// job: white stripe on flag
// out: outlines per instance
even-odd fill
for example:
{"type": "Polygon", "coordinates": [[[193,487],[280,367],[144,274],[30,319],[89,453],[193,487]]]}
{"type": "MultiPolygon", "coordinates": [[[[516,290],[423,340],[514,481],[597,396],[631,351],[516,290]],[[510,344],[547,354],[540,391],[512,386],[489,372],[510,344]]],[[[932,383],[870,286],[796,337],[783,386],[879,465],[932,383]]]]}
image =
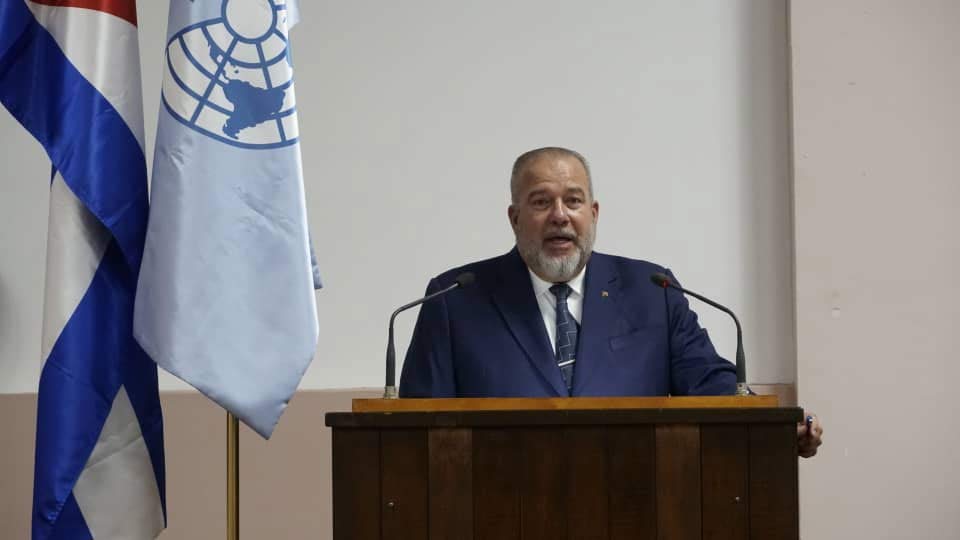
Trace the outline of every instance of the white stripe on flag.
{"type": "Polygon", "coordinates": [[[97,540],[117,540],[155,538],[164,527],[164,519],[160,496],[154,477],[154,471],[146,444],[142,436],[140,426],[125,389],[121,387],[114,401],[110,412],[94,449],[74,487],[73,493],[93,538],[97,540]]]}
{"type": "Polygon", "coordinates": [[[118,112],[132,132],[143,150],[144,144],[141,79],[139,57],[135,54],[138,50],[138,35],[137,28],[124,19],[96,10],[71,7],[60,7],[27,2],[28,6],[36,18],[50,33],[72,64],[107,100],[118,112]]]}
{"type": "Polygon", "coordinates": [[[61,175],[57,173],[51,186],[48,226],[47,255],[44,302],[44,311],[41,358],[45,361],[66,324],[85,294],[111,238],[109,232],[89,211],[65,184],[61,175]]]}

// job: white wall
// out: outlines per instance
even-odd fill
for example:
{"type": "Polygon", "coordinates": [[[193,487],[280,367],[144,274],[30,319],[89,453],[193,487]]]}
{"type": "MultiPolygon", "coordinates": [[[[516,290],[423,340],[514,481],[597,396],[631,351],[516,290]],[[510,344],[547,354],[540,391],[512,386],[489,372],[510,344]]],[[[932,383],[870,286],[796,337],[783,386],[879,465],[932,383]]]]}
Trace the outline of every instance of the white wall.
{"type": "MultiPolygon", "coordinates": [[[[388,316],[394,307],[420,295],[429,278],[454,265],[506,252],[513,244],[506,217],[509,170],[514,156],[535,146],[562,145],[581,150],[592,162],[601,209],[598,250],[653,260],[672,267],[686,286],[713,296],[739,313],[745,326],[750,379],[759,382],[794,382],[794,358],[785,2],[729,1],[613,1],[599,2],[547,1],[462,3],[436,0],[332,2],[302,1],[303,21],[293,32],[304,162],[311,227],[326,287],[319,295],[321,349],[301,385],[308,388],[380,386],[388,316]]],[[[0,113],[1,213],[10,226],[0,230],[0,392],[34,391],[38,375],[47,169],[42,153],[5,113],[0,113]]],[[[167,1],[139,3],[149,156],[155,127],[167,1]]],[[[733,323],[701,306],[702,318],[722,353],[732,358],[734,344],[733,323]]],[[[398,354],[403,355],[416,316],[411,312],[398,321],[398,354]]],[[[163,388],[182,388],[180,382],[164,377],[163,388]]]]}
{"type": "Polygon", "coordinates": [[[801,533],[808,539],[949,540],[960,538],[960,469],[956,465],[956,449],[960,446],[956,385],[960,377],[960,284],[960,245],[956,239],[960,226],[960,163],[957,150],[960,139],[960,32],[960,4],[952,0],[897,1],[893,0],[793,1],[791,11],[796,169],[795,173],[798,388],[800,401],[814,405],[826,422],[825,444],[818,458],[801,464],[801,533]]]}

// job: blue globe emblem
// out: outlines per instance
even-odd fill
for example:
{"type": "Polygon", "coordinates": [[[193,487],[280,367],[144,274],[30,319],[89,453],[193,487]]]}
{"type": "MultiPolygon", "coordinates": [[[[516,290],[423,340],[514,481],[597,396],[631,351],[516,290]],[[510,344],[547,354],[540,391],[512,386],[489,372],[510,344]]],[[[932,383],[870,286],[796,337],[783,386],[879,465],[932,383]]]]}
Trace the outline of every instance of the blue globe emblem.
{"type": "Polygon", "coordinates": [[[223,0],[220,17],[191,25],[176,32],[166,45],[167,59],[161,98],[165,107],[178,121],[202,134],[231,145],[247,148],[275,148],[296,143],[299,135],[296,115],[292,67],[288,48],[286,0],[223,0]]]}

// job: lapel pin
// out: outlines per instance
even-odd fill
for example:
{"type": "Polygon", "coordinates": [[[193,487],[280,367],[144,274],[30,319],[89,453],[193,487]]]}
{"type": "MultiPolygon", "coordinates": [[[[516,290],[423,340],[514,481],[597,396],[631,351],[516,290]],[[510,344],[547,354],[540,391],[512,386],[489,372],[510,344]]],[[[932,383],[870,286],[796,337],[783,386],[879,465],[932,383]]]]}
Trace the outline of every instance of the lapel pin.
{"type": "Polygon", "coordinates": [[[609,294],[606,290],[602,290],[604,291],[601,291],[601,296],[604,297],[608,297],[609,295],[609,294]]]}

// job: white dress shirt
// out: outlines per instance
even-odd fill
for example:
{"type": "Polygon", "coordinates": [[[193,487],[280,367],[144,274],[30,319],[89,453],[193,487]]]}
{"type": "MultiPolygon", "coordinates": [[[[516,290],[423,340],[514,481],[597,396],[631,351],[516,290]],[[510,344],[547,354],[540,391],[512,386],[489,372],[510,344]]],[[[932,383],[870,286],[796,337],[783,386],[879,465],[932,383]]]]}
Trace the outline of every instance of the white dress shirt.
{"type": "MultiPolygon", "coordinates": [[[[549,290],[555,283],[543,280],[528,268],[534,291],[541,313],[546,330],[550,340],[552,350],[556,352],[556,296],[549,290]]],[[[571,287],[572,291],[567,300],[568,308],[579,325],[581,321],[583,302],[583,290],[585,271],[585,267],[578,273],[579,274],[566,283],[571,287]]]]}

